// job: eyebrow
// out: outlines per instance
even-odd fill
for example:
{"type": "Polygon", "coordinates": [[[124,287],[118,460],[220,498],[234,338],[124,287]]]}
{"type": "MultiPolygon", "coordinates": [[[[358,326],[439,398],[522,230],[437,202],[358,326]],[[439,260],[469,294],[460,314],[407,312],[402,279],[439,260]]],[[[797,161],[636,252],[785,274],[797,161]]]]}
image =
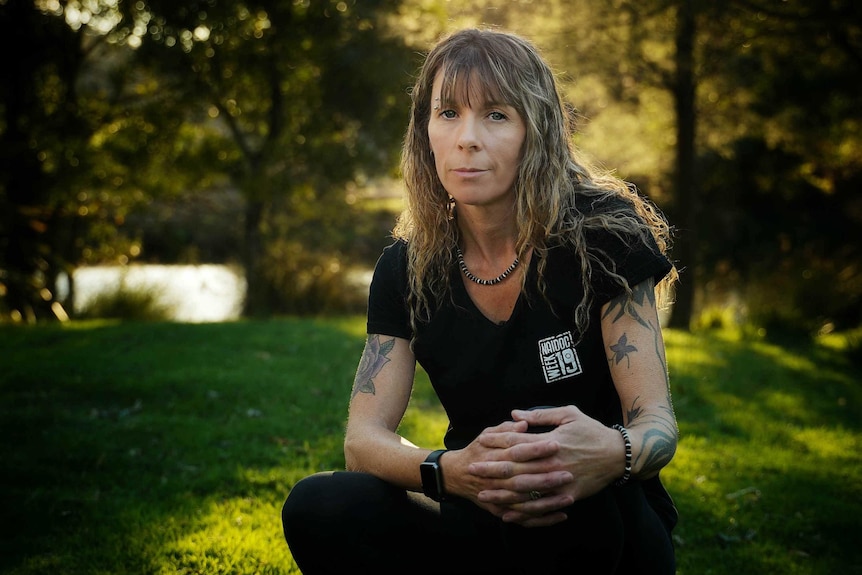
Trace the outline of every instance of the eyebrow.
{"type": "MultiPolygon", "coordinates": [[[[472,105],[457,98],[452,98],[448,99],[441,97],[433,98],[432,107],[435,110],[442,106],[463,106],[472,108],[472,105]]],[[[516,108],[513,104],[493,99],[485,99],[479,107],[484,108],[503,107],[516,108]]]]}

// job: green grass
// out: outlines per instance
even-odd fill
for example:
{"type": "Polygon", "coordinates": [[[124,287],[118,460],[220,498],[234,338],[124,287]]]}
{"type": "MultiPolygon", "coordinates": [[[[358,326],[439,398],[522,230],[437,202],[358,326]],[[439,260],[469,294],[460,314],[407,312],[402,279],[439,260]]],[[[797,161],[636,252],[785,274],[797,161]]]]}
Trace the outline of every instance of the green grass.
{"type": "MultiPolygon", "coordinates": [[[[300,319],[191,325],[163,323],[76,323],[62,326],[0,327],[0,505],[4,535],[0,540],[1,574],[283,574],[298,573],[281,535],[279,509],[292,484],[313,471],[343,466],[341,443],[347,400],[364,337],[361,317],[322,320],[300,319]]],[[[662,475],[682,514],[676,533],[680,574],[809,574],[862,573],[862,552],[858,535],[862,514],[862,459],[860,455],[862,376],[835,347],[778,345],[721,332],[688,333],[666,333],[675,404],[682,430],[678,455],[662,475]]],[[[447,422],[421,374],[402,432],[420,445],[438,446],[447,422]]]]}

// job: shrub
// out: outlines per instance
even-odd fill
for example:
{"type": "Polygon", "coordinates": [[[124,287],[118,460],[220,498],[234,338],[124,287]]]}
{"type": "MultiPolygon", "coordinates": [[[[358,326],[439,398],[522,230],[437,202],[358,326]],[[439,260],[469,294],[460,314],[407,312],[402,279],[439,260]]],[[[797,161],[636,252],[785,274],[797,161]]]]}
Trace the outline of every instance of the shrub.
{"type": "Polygon", "coordinates": [[[113,319],[147,321],[163,321],[169,319],[171,310],[169,305],[164,303],[160,290],[152,286],[138,286],[132,287],[123,279],[118,287],[112,290],[101,292],[88,301],[82,309],[76,314],[83,319],[113,319]]]}
{"type": "Polygon", "coordinates": [[[357,283],[351,269],[340,255],[309,249],[297,242],[279,240],[268,245],[262,278],[266,285],[267,299],[273,313],[307,315],[311,314],[364,312],[367,298],[367,287],[357,283]]]}

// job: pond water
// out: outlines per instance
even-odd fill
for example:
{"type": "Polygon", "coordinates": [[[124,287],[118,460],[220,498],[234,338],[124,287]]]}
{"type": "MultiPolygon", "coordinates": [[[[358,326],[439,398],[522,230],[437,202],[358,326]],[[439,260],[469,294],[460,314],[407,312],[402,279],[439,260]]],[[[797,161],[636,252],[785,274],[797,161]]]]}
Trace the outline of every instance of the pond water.
{"type": "MultiPolygon", "coordinates": [[[[92,301],[101,295],[109,295],[121,289],[132,291],[147,291],[156,297],[157,302],[169,310],[168,319],[175,321],[192,323],[230,321],[240,318],[246,290],[246,280],[240,268],[216,264],[190,265],[171,265],[139,264],[127,266],[91,266],[78,268],[74,271],[75,291],[72,308],[77,313],[87,308],[92,301]]],[[[358,269],[348,272],[347,280],[350,287],[366,294],[370,283],[372,270],[358,269]]],[[[61,276],[58,280],[58,296],[61,301],[66,301],[69,291],[68,280],[61,276]]]]}
{"type": "MultiPolygon", "coordinates": [[[[86,308],[96,297],[113,293],[122,288],[132,291],[148,291],[155,295],[159,303],[170,309],[169,319],[182,322],[214,322],[234,320],[240,317],[246,286],[243,274],[233,267],[213,264],[197,265],[149,265],[79,267],[74,272],[75,289],[73,309],[77,312],[86,308]]],[[[68,281],[63,282],[61,277],[58,287],[58,294],[63,300],[68,293],[68,281]]]]}

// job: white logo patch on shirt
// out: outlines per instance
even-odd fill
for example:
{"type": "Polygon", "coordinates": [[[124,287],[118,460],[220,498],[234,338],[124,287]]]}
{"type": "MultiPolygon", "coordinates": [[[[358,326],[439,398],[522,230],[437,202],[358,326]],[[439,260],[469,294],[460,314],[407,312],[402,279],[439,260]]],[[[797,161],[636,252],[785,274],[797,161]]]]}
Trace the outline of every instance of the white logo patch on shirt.
{"type": "Polygon", "coordinates": [[[546,382],[551,383],[580,374],[582,370],[576,349],[571,331],[543,339],[538,342],[540,359],[546,382]]]}

